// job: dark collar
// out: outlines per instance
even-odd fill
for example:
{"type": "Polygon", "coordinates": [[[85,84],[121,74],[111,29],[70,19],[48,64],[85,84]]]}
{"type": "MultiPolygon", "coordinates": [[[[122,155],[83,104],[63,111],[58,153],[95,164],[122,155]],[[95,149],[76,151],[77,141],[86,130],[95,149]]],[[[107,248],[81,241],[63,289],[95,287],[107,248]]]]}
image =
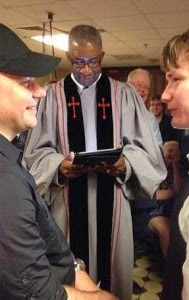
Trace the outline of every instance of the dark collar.
{"type": "Polygon", "coordinates": [[[9,160],[15,163],[19,163],[20,165],[20,159],[19,159],[21,154],[20,150],[19,150],[9,141],[2,135],[0,133],[0,153],[1,153],[9,160]]]}

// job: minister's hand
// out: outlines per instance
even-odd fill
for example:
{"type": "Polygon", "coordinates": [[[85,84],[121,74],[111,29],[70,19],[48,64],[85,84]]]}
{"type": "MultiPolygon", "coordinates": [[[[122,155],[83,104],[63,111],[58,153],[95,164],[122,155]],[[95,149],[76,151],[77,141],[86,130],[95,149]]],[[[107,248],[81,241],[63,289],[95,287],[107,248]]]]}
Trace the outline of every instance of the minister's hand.
{"type": "Polygon", "coordinates": [[[75,153],[71,152],[69,153],[71,154],[64,159],[63,160],[59,166],[59,169],[63,176],[64,175],[66,178],[73,179],[85,174],[88,171],[81,165],[75,165],[73,164],[74,154],[75,153]]]}
{"type": "Polygon", "coordinates": [[[101,172],[107,174],[111,176],[118,176],[125,175],[126,171],[126,168],[125,159],[123,155],[121,155],[119,159],[114,163],[116,164],[109,164],[103,163],[95,166],[95,170],[99,172],[101,172]]]}

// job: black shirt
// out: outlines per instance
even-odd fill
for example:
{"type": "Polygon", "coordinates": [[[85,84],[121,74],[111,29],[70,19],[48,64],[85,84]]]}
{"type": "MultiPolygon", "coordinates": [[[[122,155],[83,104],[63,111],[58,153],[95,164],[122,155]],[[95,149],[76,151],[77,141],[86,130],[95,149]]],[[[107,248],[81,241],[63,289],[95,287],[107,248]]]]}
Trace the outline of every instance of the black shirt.
{"type": "Polygon", "coordinates": [[[53,220],[43,199],[37,194],[35,183],[32,177],[20,164],[20,151],[5,138],[0,134],[0,295],[2,300],[22,299],[59,300],[67,299],[67,294],[62,284],[73,285],[75,280],[75,273],[73,263],[73,256],[69,248],[61,231],[53,220]]]}
{"type": "Polygon", "coordinates": [[[164,143],[168,141],[172,141],[172,140],[180,142],[179,141],[182,135],[183,130],[173,128],[171,124],[171,117],[165,114],[164,114],[161,121],[160,120],[159,126],[163,142],[164,143]]]}

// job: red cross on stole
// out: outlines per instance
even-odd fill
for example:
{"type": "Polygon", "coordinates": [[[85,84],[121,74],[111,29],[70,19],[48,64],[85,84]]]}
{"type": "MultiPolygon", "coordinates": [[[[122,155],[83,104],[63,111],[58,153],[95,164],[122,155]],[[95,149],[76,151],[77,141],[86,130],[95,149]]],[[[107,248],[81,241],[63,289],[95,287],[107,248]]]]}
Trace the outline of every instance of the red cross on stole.
{"type": "Polygon", "coordinates": [[[71,97],[70,103],[69,101],[68,103],[68,107],[72,107],[73,111],[73,118],[76,118],[77,117],[76,112],[76,107],[79,107],[80,105],[80,103],[79,102],[75,102],[75,97],[71,97]]]}
{"type": "Polygon", "coordinates": [[[106,108],[110,107],[110,103],[105,103],[106,99],[104,98],[100,99],[102,100],[101,104],[99,101],[98,103],[98,107],[101,107],[102,109],[102,119],[104,119],[104,121],[107,117],[106,112],[106,108]]]}

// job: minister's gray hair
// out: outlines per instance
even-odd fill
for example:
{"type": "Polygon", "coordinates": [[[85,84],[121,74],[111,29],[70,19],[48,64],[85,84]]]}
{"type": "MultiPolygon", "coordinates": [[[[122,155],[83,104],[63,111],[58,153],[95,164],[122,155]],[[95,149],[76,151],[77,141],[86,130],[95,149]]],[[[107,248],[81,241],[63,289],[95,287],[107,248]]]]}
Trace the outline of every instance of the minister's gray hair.
{"type": "Polygon", "coordinates": [[[97,45],[101,50],[102,48],[102,39],[100,34],[96,28],[90,25],[79,24],[81,25],[77,25],[72,28],[69,34],[69,49],[72,44],[74,40],[75,41],[80,45],[82,44],[82,45],[90,42],[93,44],[97,45]]]}

